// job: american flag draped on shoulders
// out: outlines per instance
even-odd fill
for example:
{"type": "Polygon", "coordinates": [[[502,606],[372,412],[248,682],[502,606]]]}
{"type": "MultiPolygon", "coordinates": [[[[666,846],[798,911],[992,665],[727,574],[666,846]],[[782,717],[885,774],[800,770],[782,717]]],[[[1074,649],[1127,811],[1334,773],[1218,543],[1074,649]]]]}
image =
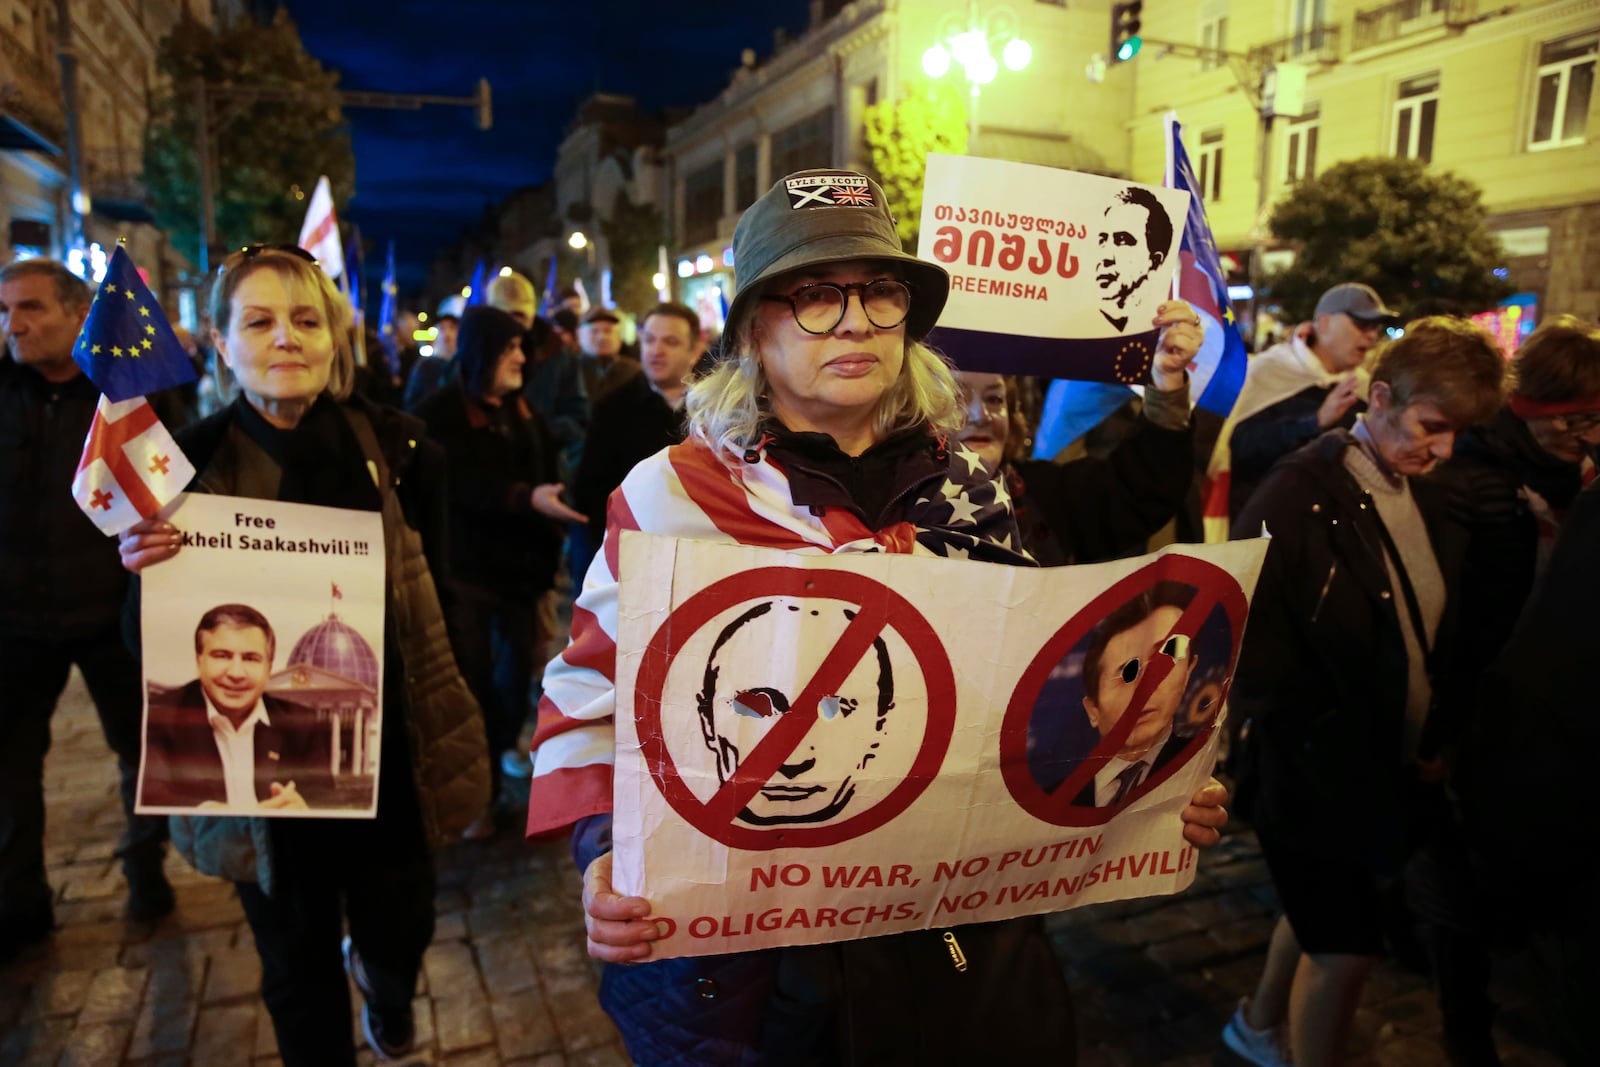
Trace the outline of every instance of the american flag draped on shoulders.
{"type": "Polygon", "coordinates": [[[608,500],[608,533],[574,604],[570,643],[546,668],[536,730],[527,833],[531,837],[559,832],[588,815],[610,813],[612,805],[619,544],[614,533],[627,529],[712,543],[752,545],[813,554],[886,551],[1031,565],[1031,559],[1021,552],[1010,500],[1001,482],[989,479],[975,453],[961,447],[949,451],[947,476],[933,484],[912,509],[911,518],[874,532],[846,508],[826,508],[819,513],[795,504],[784,469],[763,451],[755,463],[719,454],[693,437],[640,462],[608,500]]]}
{"type": "Polygon", "coordinates": [[[102,394],[72,485],[77,503],[103,533],[113,537],[140,520],[156,514],[182,491],[196,472],[145,399],[147,394],[196,380],[196,371],[158,303],[141,278],[131,258],[119,244],[110,259],[105,278],[92,303],[74,349],[74,359],[102,394]]]}

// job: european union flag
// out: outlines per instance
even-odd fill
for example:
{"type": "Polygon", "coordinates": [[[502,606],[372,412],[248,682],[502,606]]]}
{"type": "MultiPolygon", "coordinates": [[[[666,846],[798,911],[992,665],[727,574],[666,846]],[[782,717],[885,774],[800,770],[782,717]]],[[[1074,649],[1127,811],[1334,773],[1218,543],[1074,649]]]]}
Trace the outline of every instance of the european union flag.
{"type": "Polygon", "coordinates": [[[74,349],[74,360],[108,399],[117,403],[195,380],[196,369],[174,333],[159,304],[143,282],[126,250],[119,245],[112,254],[103,283],[94,299],[74,349]]]}

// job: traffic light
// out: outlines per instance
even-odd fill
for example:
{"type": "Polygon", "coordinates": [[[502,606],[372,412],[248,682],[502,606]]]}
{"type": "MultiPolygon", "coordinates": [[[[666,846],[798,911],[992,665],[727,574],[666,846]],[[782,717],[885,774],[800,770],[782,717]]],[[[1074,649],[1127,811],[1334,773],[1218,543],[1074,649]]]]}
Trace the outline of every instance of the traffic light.
{"type": "Polygon", "coordinates": [[[1130,0],[1126,2],[1113,3],[1111,10],[1111,25],[1109,61],[1113,63],[1128,61],[1137,55],[1143,43],[1140,35],[1143,0],[1130,0]]]}

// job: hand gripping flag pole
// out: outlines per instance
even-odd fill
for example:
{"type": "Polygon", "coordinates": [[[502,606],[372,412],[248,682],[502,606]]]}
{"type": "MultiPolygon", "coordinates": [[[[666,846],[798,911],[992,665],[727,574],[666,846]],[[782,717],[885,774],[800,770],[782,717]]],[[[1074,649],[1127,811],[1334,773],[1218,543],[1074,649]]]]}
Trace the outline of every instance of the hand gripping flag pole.
{"type": "Polygon", "coordinates": [[[75,361],[102,393],[72,485],[77,504],[106,535],[114,536],[143,518],[153,516],[184,489],[196,472],[145,399],[146,394],[194,381],[197,373],[158,303],[140,277],[131,258],[119,243],[109,262],[104,281],[92,303],[73,351],[75,361]]]}

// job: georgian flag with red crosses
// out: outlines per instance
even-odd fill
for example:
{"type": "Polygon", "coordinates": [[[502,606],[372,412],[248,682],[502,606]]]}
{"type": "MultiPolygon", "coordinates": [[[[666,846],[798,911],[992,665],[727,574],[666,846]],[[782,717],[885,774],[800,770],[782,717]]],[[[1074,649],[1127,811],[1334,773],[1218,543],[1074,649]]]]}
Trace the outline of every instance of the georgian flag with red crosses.
{"type": "Polygon", "coordinates": [[[143,396],[115,403],[102,395],[72,485],[72,492],[80,507],[103,533],[114,536],[145,517],[153,516],[185,489],[196,472],[143,396]]]}

